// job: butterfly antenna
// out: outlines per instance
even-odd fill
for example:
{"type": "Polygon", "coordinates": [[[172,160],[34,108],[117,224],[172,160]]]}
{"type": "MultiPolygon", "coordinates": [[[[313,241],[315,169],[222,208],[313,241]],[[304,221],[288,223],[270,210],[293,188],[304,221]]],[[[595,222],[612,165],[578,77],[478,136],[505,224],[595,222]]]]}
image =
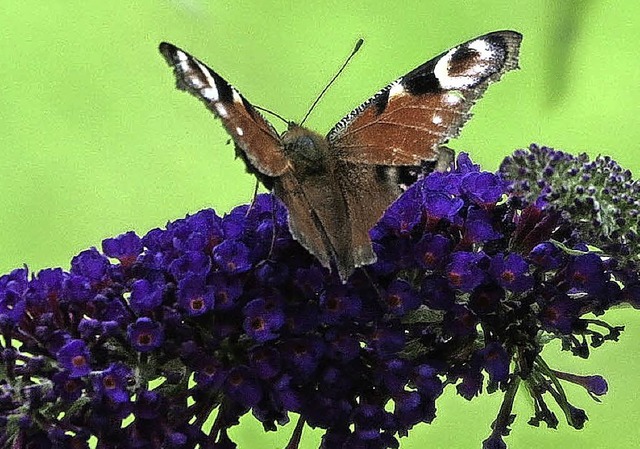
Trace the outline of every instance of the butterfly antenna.
{"type": "Polygon", "coordinates": [[[307,112],[302,120],[299,125],[302,126],[310,114],[323,96],[338,77],[343,71],[346,67],[350,61],[360,49],[364,41],[361,37],[356,43],[354,48],[351,53],[341,67],[318,96],[313,103],[307,112]]]}
{"type": "Polygon", "coordinates": [[[288,126],[290,122],[277,113],[263,107],[262,107],[254,105],[252,106],[256,109],[272,115],[277,118],[281,120],[288,126]]]}

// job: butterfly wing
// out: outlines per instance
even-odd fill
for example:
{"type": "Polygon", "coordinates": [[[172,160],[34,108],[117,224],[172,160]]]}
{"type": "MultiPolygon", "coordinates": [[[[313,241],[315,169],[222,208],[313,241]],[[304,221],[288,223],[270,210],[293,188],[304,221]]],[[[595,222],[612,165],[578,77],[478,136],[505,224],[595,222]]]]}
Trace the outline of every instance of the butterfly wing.
{"type": "Polygon", "coordinates": [[[269,177],[279,176],[290,168],[290,163],[284,153],[279,135],[269,122],[234,88],[214,71],[198,60],[187,53],[171,44],[162,42],[159,49],[169,65],[173,67],[177,82],[177,87],[190,93],[203,102],[221,120],[224,127],[233,139],[243,158],[248,164],[249,170],[255,169],[260,173],[269,177]]]}
{"type": "Polygon", "coordinates": [[[293,237],[312,253],[324,267],[330,268],[334,263],[341,279],[346,281],[355,268],[373,263],[376,259],[369,236],[369,231],[378,220],[388,205],[396,199],[400,192],[397,183],[387,177],[391,174],[381,167],[356,164],[338,160],[333,162],[330,176],[317,177],[311,176],[299,180],[295,171],[288,172],[274,181],[274,192],[285,204],[289,212],[289,223],[293,237]]]}
{"type": "Polygon", "coordinates": [[[297,241],[319,260],[322,266],[330,269],[332,260],[337,262],[341,257],[350,257],[349,245],[350,237],[343,226],[346,213],[344,204],[335,185],[335,179],[329,178],[320,178],[298,179],[295,171],[291,171],[274,180],[274,193],[286,206],[289,213],[289,226],[292,236],[297,241]]]}
{"type": "MultiPolygon", "coordinates": [[[[373,250],[369,232],[380,219],[384,212],[389,206],[401,193],[398,183],[396,167],[384,167],[372,165],[355,164],[347,161],[338,161],[339,166],[336,177],[341,186],[345,203],[347,203],[348,219],[344,226],[349,229],[351,254],[351,265],[344,264],[340,272],[342,279],[346,279],[354,268],[370,264],[376,261],[376,256],[373,250]]],[[[341,256],[346,262],[350,262],[346,256],[339,255],[338,262],[341,256]]],[[[341,268],[340,263],[337,268],[341,268]]]]}
{"type": "Polygon", "coordinates": [[[384,165],[419,165],[421,161],[437,159],[439,146],[458,134],[461,128],[471,115],[469,110],[491,83],[496,81],[506,72],[517,68],[519,48],[522,36],[514,31],[498,31],[481,36],[457,46],[427,62],[390,84],[338,122],[328,134],[327,139],[337,158],[357,163],[384,165]]]}

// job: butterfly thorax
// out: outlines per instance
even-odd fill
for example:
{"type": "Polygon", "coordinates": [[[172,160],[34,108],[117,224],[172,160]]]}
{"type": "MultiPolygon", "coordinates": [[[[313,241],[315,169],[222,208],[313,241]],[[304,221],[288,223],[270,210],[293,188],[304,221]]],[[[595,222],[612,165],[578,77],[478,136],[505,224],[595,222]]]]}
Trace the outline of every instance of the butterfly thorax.
{"type": "Polygon", "coordinates": [[[325,138],[319,134],[315,132],[295,124],[290,124],[288,130],[281,136],[285,154],[291,161],[297,173],[307,175],[319,175],[328,172],[329,150],[329,146],[325,138]]]}

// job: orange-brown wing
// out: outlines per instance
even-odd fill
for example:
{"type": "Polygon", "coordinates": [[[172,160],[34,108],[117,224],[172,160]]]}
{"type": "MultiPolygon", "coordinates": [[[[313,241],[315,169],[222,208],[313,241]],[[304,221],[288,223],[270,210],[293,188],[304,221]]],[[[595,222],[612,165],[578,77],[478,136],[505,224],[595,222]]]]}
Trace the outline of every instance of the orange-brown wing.
{"type": "Polygon", "coordinates": [[[495,82],[506,72],[517,68],[519,48],[522,36],[514,31],[498,31],[481,36],[443,53],[390,84],[338,122],[328,134],[327,139],[337,158],[363,164],[390,165],[418,165],[421,161],[438,159],[438,147],[457,135],[470,116],[469,109],[482,95],[490,83],[495,82]]]}
{"type": "Polygon", "coordinates": [[[177,87],[190,93],[202,101],[221,120],[224,127],[234,141],[238,149],[243,152],[244,158],[253,168],[262,174],[271,177],[279,176],[290,168],[289,160],[284,154],[280,137],[276,131],[254,107],[227,82],[215,72],[198,60],[187,53],[171,44],[165,42],[160,44],[159,50],[173,69],[177,80],[177,87]]]}

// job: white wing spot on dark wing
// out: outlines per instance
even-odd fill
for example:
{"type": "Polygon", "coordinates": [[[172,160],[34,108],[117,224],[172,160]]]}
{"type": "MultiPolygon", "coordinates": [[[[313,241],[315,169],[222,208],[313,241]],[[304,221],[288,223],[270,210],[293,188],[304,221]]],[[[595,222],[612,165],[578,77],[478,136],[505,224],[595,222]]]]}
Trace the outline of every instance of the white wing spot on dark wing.
{"type": "Polygon", "coordinates": [[[216,111],[220,117],[225,118],[229,115],[228,114],[227,110],[223,104],[218,102],[214,104],[216,111]]]}
{"type": "Polygon", "coordinates": [[[194,61],[198,67],[205,78],[207,83],[206,87],[201,90],[201,94],[207,99],[211,101],[219,101],[219,95],[214,78],[211,75],[205,66],[198,61],[194,59],[194,61]]]}
{"type": "Polygon", "coordinates": [[[233,95],[233,99],[235,103],[242,104],[242,99],[240,95],[236,90],[237,89],[232,88],[233,95]]]}
{"type": "Polygon", "coordinates": [[[180,50],[176,50],[177,64],[180,68],[182,72],[186,73],[190,70],[189,59],[187,55],[187,54],[180,50]]]}
{"type": "Polygon", "coordinates": [[[208,86],[201,89],[200,92],[203,97],[210,101],[218,101],[219,99],[219,95],[217,89],[213,87],[208,86]]]}
{"type": "Polygon", "coordinates": [[[399,96],[405,94],[405,90],[400,81],[401,80],[398,80],[391,85],[389,91],[389,100],[390,100],[394,97],[399,96]]]}
{"type": "Polygon", "coordinates": [[[188,57],[186,53],[178,49],[177,48],[175,54],[179,62],[181,62],[188,61],[188,57]]]}
{"type": "Polygon", "coordinates": [[[456,105],[463,101],[465,99],[464,98],[461,93],[454,91],[445,94],[444,99],[445,104],[450,105],[456,105]]]}
{"type": "Polygon", "coordinates": [[[490,43],[483,39],[478,39],[469,43],[450,50],[437,62],[434,68],[434,74],[443,89],[460,89],[470,87],[478,83],[481,78],[489,74],[493,66],[491,63],[496,57],[496,50],[490,43]],[[450,64],[453,57],[460,51],[464,51],[470,48],[478,54],[477,59],[478,63],[470,67],[462,74],[452,76],[450,73],[450,64]]]}
{"type": "Polygon", "coordinates": [[[236,127],[236,132],[238,135],[239,136],[243,136],[244,133],[242,128],[238,127],[236,127]]]}

